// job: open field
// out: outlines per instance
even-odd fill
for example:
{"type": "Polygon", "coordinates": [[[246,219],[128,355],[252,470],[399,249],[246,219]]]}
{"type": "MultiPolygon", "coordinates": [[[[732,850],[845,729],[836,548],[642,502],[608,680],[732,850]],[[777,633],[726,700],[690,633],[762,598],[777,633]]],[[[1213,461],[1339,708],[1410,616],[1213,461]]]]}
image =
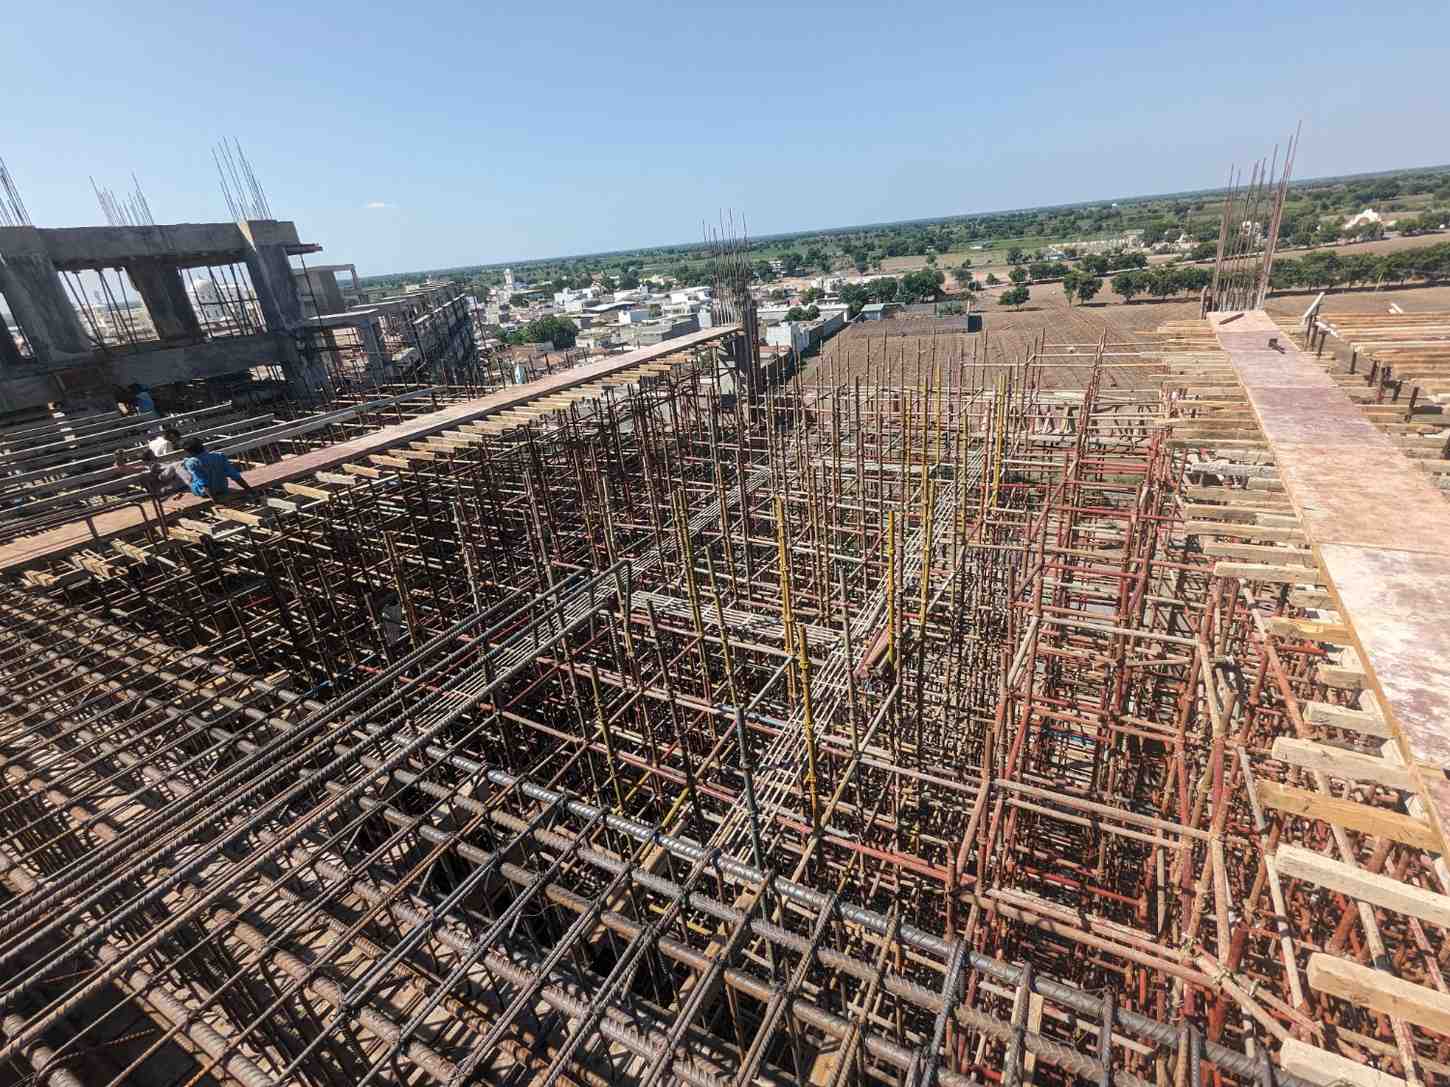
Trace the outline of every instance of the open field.
{"type": "MultiPolygon", "coordinates": [[[[800,373],[806,383],[832,373],[838,381],[881,376],[883,360],[889,360],[894,372],[890,382],[915,379],[917,358],[945,363],[974,357],[1002,363],[1021,362],[1039,335],[1056,344],[1074,344],[1087,351],[1105,335],[1110,343],[1130,343],[1165,323],[1198,317],[1199,305],[1197,297],[1125,302],[1110,294],[1106,300],[1068,306],[1059,284],[1033,285],[1031,301],[1019,310],[999,305],[992,291],[977,296],[985,321],[986,334],[954,332],[901,335],[892,332],[888,324],[856,324],[829,342],[819,357],[809,361],[800,373]]],[[[1392,303],[1408,313],[1450,310],[1450,285],[1379,290],[1340,291],[1326,296],[1323,313],[1384,313],[1392,303]]],[[[1311,291],[1271,296],[1265,308],[1274,317],[1298,318],[1318,294],[1311,291]]],[[[1106,387],[1121,387],[1134,381],[1132,372],[1114,367],[1106,373],[1106,387]]],[[[1080,385],[1086,372],[1068,365],[1054,386],[1080,385]]],[[[912,321],[913,331],[930,327],[926,321],[912,321]]]]}
{"type": "MultiPolygon", "coordinates": [[[[1006,260],[1007,246],[993,246],[989,249],[958,251],[939,255],[937,266],[947,274],[965,260],[970,260],[972,269],[980,280],[990,271],[1005,280],[1009,266],[1006,260]]],[[[1443,243],[1447,239],[1445,234],[1428,234],[1330,246],[1319,246],[1315,249],[1329,249],[1342,256],[1364,253],[1379,254],[1443,243]]],[[[883,274],[898,275],[928,267],[925,255],[885,258],[880,269],[883,274]]],[[[1084,244],[1067,240],[1023,239],[1013,240],[1011,244],[1028,252],[1051,244],[1062,245],[1084,244]]],[[[1296,259],[1314,251],[1306,248],[1282,247],[1277,252],[1283,257],[1296,259]]],[[[1176,253],[1149,256],[1150,264],[1166,263],[1176,258],[1176,253]]],[[[954,285],[949,278],[948,286],[954,285]]]]}
{"type": "MultiPolygon", "coordinates": [[[[1337,313],[1374,314],[1387,313],[1391,304],[1397,305],[1405,313],[1450,312],[1450,285],[1396,288],[1340,290],[1327,294],[1321,311],[1325,316],[1337,313]]],[[[1266,304],[1267,311],[1275,316],[1290,312],[1297,316],[1301,314],[1318,294],[1314,290],[1271,295],[1266,304]]]]}

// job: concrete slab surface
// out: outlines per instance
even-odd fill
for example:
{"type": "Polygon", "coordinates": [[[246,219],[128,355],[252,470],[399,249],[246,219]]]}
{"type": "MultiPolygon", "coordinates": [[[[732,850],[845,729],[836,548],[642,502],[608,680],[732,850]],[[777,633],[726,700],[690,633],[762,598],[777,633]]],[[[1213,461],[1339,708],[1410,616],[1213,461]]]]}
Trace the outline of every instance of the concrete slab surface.
{"type": "Polygon", "coordinates": [[[1287,494],[1301,518],[1307,536],[1388,717],[1441,841],[1450,843],[1450,780],[1432,768],[1450,767],[1450,504],[1406,455],[1362,413],[1315,359],[1303,353],[1262,310],[1237,315],[1216,313],[1209,318],[1268,440],[1287,494]],[[1269,337],[1278,337],[1279,350],[1268,347],[1269,337]]]}

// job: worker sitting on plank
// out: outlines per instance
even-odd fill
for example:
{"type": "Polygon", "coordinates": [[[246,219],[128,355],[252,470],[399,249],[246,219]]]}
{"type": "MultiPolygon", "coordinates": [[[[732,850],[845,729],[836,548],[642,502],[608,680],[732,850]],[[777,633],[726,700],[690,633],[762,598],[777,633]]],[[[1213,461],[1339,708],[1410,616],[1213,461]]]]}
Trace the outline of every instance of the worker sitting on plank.
{"type": "Polygon", "coordinates": [[[224,453],[207,451],[204,442],[198,437],[187,438],[183,447],[186,454],[181,466],[191,475],[190,487],[193,494],[199,497],[219,498],[227,494],[230,480],[236,481],[248,493],[252,488],[229,458],[224,453]]]}
{"type": "Polygon", "coordinates": [[[141,458],[147,477],[147,486],[152,493],[163,498],[178,494],[190,492],[193,477],[181,462],[161,463],[149,448],[142,451],[141,458]]]}

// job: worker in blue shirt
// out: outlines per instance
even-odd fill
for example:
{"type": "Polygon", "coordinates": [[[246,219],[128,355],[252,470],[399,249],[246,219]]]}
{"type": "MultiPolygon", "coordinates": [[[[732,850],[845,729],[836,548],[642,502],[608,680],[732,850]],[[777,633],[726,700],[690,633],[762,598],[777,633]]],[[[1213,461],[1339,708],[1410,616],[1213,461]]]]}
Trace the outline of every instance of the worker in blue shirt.
{"type": "Polygon", "coordinates": [[[223,453],[206,451],[204,442],[198,436],[186,439],[183,448],[186,455],[181,464],[190,475],[191,492],[198,497],[220,498],[228,493],[230,479],[240,484],[244,491],[251,491],[251,487],[228,457],[223,453]]]}

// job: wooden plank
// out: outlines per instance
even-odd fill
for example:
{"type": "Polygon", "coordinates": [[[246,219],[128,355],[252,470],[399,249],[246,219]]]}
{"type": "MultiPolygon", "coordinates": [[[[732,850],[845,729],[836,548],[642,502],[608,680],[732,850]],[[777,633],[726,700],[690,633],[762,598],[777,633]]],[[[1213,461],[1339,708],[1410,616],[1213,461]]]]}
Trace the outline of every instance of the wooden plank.
{"type": "Polygon", "coordinates": [[[345,472],[365,478],[372,479],[378,479],[383,477],[384,473],[377,469],[361,465],[349,463],[342,464],[343,472],[345,472]]]}
{"type": "Polygon", "coordinates": [[[1270,633],[1283,637],[1295,637],[1342,646],[1352,645],[1351,637],[1348,628],[1342,623],[1329,621],[1275,617],[1266,620],[1265,625],[1270,633]]]}
{"type": "Polygon", "coordinates": [[[1274,857],[1280,874],[1303,880],[1385,909],[1417,918],[1444,928],[1450,928],[1450,896],[1419,887],[1345,863],[1300,847],[1281,844],[1274,857]]]}
{"type": "Polygon", "coordinates": [[[1365,688],[1367,679],[1363,664],[1356,650],[1352,647],[1346,647],[1341,652],[1338,660],[1320,664],[1316,669],[1316,679],[1321,683],[1332,688],[1348,690],[1359,690],[1365,688]]]}
{"type": "Polygon", "coordinates": [[[1323,953],[1316,953],[1309,956],[1308,977],[1311,988],[1340,998],[1356,1006],[1396,1017],[1442,1035],[1450,1035],[1450,995],[1396,977],[1385,971],[1373,969],[1323,953]]]}
{"type": "Polygon", "coordinates": [[[269,497],[265,500],[268,507],[284,513],[295,513],[298,508],[297,503],[274,497],[269,497]]]}
{"type": "Polygon", "coordinates": [[[214,523],[201,521],[193,518],[183,517],[178,519],[178,524],[183,528],[195,533],[203,535],[210,535],[215,527],[214,523]]]}
{"type": "Polygon", "coordinates": [[[1349,730],[1382,739],[1392,738],[1392,732],[1388,724],[1376,713],[1353,709],[1322,702],[1313,701],[1302,704],[1301,711],[1306,721],[1319,725],[1349,730]]]}
{"type": "Polygon", "coordinates": [[[409,467],[409,462],[400,458],[383,454],[369,454],[369,460],[376,464],[397,469],[405,469],[409,467]]]}
{"type": "Polygon", "coordinates": [[[1322,771],[1337,777],[1358,781],[1366,781],[1406,791],[1413,791],[1414,787],[1409,772],[1402,767],[1393,765],[1378,756],[1353,752],[1311,740],[1282,736],[1275,740],[1271,750],[1272,758],[1303,768],[1322,771]]]}
{"type": "Polygon", "coordinates": [[[282,488],[287,493],[315,500],[328,501],[334,496],[331,492],[303,484],[288,481],[282,483],[282,488]]]}
{"type": "Polygon", "coordinates": [[[1270,781],[1259,781],[1256,788],[1261,802],[1267,807],[1332,823],[1357,832],[1387,838],[1431,852],[1438,852],[1440,848],[1438,837],[1427,823],[1403,814],[1270,781]]]}
{"type": "Polygon", "coordinates": [[[1255,539],[1282,542],[1302,543],[1304,539],[1303,532],[1294,528],[1265,526],[1254,524],[1235,524],[1211,521],[1189,521],[1183,525],[1186,534],[1211,536],[1230,539],[1255,539]]]}
{"type": "Polygon", "coordinates": [[[361,481],[353,475],[326,471],[319,471],[315,473],[315,478],[322,482],[336,484],[350,487],[359,485],[361,481]]]}
{"type": "Polygon", "coordinates": [[[1406,1087],[1406,1081],[1391,1074],[1367,1067],[1359,1062],[1319,1048],[1291,1037],[1282,1042],[1279,1054],[1279,1066],[1285,1071],[1319,1087],[1406,1087]]]}
{"type": "Polygon", "coordinates": [[[152,556],[150,552],[134,545],[117,540],[111,542],[112,549],[119,553],[135,560],[144,562],[149,561],[152,556]]]}
{"type": "Polygon", "coordinates": [[[1216,563],[1213,569],[1214,576],[1238,578],[1242,580],[1281,584],[1322,584],[1318,571],[1310,567],[1290,565],[1281,565],[1223,560],[1216,563]]]}
{"type": "Polygon", "coordinates": [[[1291,511],[1254,505],[1217,505],[1197,503],[1183,503],[1182,508],[1186,516],[1243,524],[1256,524],[1269,527],[1298,528],[1298,519],[1291,511]]]}
{"type": "Polygon", "coordinates": [[[263,515],[226,506],[217,505],[213,508],[213,512],[222,519],[254,527],[263,525],[266,519],[263,515]]]}
{"type": "Polygon", "coordinates": [[[1311,551],[1284,547],[1264,546],[1239,543],[1224,543],[1211,542],[1200,545],[1203,553],[1212,557],[1231,558],[1272,564],[1313,566],[1314,559],[1311,551]]]}

